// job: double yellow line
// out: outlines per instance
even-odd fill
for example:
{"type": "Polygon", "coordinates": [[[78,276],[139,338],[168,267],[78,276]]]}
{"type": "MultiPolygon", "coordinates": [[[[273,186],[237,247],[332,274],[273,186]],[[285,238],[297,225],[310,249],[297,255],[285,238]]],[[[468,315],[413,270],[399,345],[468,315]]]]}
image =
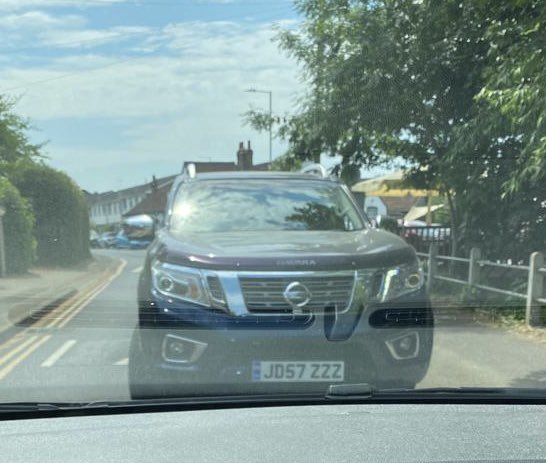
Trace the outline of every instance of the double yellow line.
{"type": "Polygon", "coordinates": [[[33,352],[50,339],[52,334],[42,335],[32,333],[36,329],[61,329],[75,316],[82,310],[117,277],[121,274],[127,264],[126,260],[120,259],[120,263],[114,272],[108,270],[102,273],[99,278],[52,310],[23,331],[11,337],[0,346],[0,351],[6,351],[0,358],[0,381],[6,377],[33,352]]]}

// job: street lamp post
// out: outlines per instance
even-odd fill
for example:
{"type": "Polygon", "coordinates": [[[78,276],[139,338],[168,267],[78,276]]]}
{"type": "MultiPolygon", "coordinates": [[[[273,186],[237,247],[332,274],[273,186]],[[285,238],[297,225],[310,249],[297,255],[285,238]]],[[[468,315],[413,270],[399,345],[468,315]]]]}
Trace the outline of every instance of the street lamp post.
{"type": "Polygon", "coordinates": [[[244,91],[246,92],[251,93],[259,93],[268,94],[269,98],[269,161],[272,162],[272,91],[266,90],[261,90],[253,88],[248,89],[244,91]]]}

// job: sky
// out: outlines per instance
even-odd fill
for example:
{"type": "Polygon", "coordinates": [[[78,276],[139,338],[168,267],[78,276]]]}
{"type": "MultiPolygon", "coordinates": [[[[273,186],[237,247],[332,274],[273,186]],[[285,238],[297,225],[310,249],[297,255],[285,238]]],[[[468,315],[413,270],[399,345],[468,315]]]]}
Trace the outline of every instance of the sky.
{"type": "MultiPolygon", "coordinates": [[[[244,89],[253,88],[272,91],[274,114],[294,113],[296,99],[304,89],[297,63],[280,51],[273,40],[276,28],[294,28],[300,21],[289,0],[0,0],[0,93],[17,99],[15,110],[19,115],[29,118],[34,128],[29,134],[33,142],[47,142],[44,148],[49,164],[69,174],[87,191],[117,190],[150,181],[153,174],[159,177],[178,173],[184,161],[234,161],[239,141],[252,141],[255,163],[268,161],[268,134],[257,132],[243,123],[242,114],[250,108],[268,109],[268,95],[260,93],[246,93],[244,89]]],[[[283,154],[287,146],[281,140],[273,140],[273,157],[283,154]]]]}

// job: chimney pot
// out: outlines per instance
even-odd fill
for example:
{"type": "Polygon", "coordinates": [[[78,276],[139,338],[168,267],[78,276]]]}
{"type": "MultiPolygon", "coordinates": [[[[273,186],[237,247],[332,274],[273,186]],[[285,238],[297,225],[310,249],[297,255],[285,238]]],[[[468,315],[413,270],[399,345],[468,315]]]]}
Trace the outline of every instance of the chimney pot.
{"type": "Polygon", "coordinates": [[[253,165],[253,150],[252,152],[250,141],[248,141],[247,144],[248,148],[245,150],[244,142],[240,142],[239,147],[237,154],[237,166],[238,170],[251,170],[253,165]]]}

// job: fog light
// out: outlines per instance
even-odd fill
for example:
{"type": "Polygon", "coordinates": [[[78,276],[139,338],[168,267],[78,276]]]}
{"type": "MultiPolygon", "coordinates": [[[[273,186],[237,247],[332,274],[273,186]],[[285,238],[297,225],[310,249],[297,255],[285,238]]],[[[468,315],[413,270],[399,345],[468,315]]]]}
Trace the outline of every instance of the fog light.
{"type": "Polygon", "coordinates": [[[411,333],[406,333],[386,341],[384,341],[392,357],[398,360],[403,360],[417,357],[419,350],[419,336],[417,332],[409,332],[411,333]]]}
{"type": "Polygon", "coordinates": [[[167,344],[169,354],[172,354],[174,356],[181,356],[185,351],[184,343],[180,341],[173,340],[167,344]]]}
{"type": "Polygon", "coordinates": [[[408,337],[404,337],[403,339],[399,341],[398,345],[399,345],[400,350],[407,352],[411,349],[413,344],[414,344],[410,338],[408,337]]]}
{"type": "Polygon", "coordinates": [[[417,288],[421,285],[421,275],[418,273],[414,273],[410,275],[409,275],[406,280],[406,285],[407,287],[412,289],[417,288]]]}
{"type": "Polygon", "coordinates": [[[163,338],[162,351],[162,356],[165,361],[177,363],[191,363],[197,361],[205,351],[208,345],[202,342],[170,334],[168,334],[163,338]]]}

